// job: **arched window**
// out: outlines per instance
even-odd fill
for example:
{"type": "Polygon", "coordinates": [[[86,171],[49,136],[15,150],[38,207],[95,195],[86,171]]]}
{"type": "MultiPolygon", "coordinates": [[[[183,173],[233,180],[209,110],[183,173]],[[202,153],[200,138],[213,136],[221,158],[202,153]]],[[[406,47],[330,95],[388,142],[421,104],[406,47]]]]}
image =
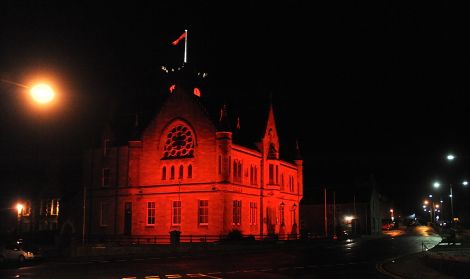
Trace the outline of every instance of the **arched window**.
{"type": "Polygon", "coordinates": [[[192,178],[192,166],[191,163],[188,167],[188,178],[192,178]]]}
{"type": "Polygon", "coordinates": [[[255,166],[254,169],[254,183],[256,186],[258,181],[257,178],[257,166],[255,166]]]}
{"type": "Polygon", "coordinates": [[[180,165],[179,170],[179,178],[182,179],[183,177],[184,169],[183,165],[180,165]]]}
{"type": "Polygon", "coordinates": [[[174,179],[175,177],[175,167],[173,166],[171,166],[170,173],[170,179],[174,179]]]}
{"type": "Polygon", "coordinates": [[[238,170],[238,165],[236,160],[234,160],[233,163],[233,176],[235,181],[237,178],[238,173],[237,168],[238,170]]]}
{"type": "Polygon", "coordinates": [[[165,165],[162,169],[162,180],[166,180],[166,167],[165,165]]]}

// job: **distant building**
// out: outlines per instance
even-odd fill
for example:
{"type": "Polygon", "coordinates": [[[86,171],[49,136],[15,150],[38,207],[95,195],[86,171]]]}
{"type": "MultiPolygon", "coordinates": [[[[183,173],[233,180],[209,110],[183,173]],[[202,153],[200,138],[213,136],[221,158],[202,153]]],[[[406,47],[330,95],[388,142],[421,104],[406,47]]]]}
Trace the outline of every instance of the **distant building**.
{"type": "Polygon", "coordinates": [[[299,158],[291,163],[279,158],[279,137],[272,105],[264,104],[267,108],[263,118],[250,121],[263,123],[258,128],[258,140],[250,145],[241,144],[237,137],[244,132],[238,119],[230,119],[226,107],[221,108],[217,120],[210,116],[200,100],[201,90],[195,91],[190,78],[184,74],[184,69],[158,113],[144,130],[125,144],[116,146],[111,132],[105,133],[102,139],[102,146],[88,151],[84,161],[84,184],[86,188],[86,231],[89,236],[168,236],[170,231],[180,231],[181,235],[214,236],[226,235],[233,230],[240,230],[244,235],[264,236],[277,234],[281,237],[297,237],[299,230],[299,204],[303,195],[303,161],[299,158]]]}
{"type": "Polygon", "coordinates": [[[321,202],[307,202],[301,204],[301,221],[303,232],[310,234],[311,236],[320,237],[326,236],[331,237],[335,234],[338,236],[345,233],[350,234],[376,234],[381,232],[382,216],[380,197],[372,183],[366,187],[344,187],[333,190],[327,188],[326,211],[325,216],[325,201],[321,202]],[[325,221],[327,225],[325,229],[325,221]]]}

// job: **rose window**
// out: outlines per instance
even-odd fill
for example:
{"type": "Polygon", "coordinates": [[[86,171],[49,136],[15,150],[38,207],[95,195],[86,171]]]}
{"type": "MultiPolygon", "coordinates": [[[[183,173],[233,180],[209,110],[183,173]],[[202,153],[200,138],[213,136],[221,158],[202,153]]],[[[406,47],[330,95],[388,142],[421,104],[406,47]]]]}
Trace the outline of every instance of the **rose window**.
{"type": "Polygon", "coordinates": [[[194,155],[194,139],[192,134],[190,130],[186,127],[182,125],[178,125],[170,130],[167,135],[164,148],[164,153],[163,158],[170,158],[193,157],[194,155]]]}

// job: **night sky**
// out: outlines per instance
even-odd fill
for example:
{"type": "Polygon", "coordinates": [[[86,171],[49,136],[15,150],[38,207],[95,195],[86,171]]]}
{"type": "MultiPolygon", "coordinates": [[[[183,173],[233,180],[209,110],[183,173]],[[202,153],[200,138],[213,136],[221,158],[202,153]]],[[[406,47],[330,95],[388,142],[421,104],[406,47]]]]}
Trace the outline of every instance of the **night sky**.
{"type": "Polygon", "coordinates": [[[405,213],[419,208],[422,198],[432,191],[431,183],[435,178],[444,181],[457,181],[466,175],[470,160],[469,107],[469,69],[468,18],[464,8],[438,2],[416,3],[412,2],[354,1],[300,4],[290,3],[262,5],[244,4],[239,1],[215,5],[200,1],[190,5],[171,3],[108,4],[37,1],[33,3],[3,3],[0,12],[0,77],[23,83],[40,74],[49,76],[60,90],[60,102],[52,108],[36,108],[26,103],[19,88],[0,83],[0,191],[5,194],[17,195],[35,186],[36,177],[47,177],[48,166],[60,165],[79,180],[80,152],[94,142],[108,119],[131,121],[136,111],[149,109],[149,99],[157,103],[164,99],[162,65],[177,66],[183,62],[183,47],[170,45],[185,29],[189,30],[188,61],[197,68],[209,73],[208,92],[217,98],[251,106],[271,95],[277,112],[279,131],[284,142],[291,144],[298,138],[305,162],[305,190],[324,186],[337,189],[364,177],[374,176],[379,190],[390,198],[405,213]],[[444,161],[447,152],[454,152],[457,158],[451,167],[444,161]]]}

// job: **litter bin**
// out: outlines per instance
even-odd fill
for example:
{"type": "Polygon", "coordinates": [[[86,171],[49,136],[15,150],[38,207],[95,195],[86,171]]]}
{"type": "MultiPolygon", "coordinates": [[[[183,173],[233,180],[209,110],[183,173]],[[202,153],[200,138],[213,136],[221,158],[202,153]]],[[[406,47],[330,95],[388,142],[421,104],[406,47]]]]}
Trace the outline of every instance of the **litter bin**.
{"type": "Polygon", "coordinates": [[[173,246],[178,246],[180,242],[180,236],[181,232],[177,230],[172,230],[174,231],[170,231],[170,241],[173,246]]]}

